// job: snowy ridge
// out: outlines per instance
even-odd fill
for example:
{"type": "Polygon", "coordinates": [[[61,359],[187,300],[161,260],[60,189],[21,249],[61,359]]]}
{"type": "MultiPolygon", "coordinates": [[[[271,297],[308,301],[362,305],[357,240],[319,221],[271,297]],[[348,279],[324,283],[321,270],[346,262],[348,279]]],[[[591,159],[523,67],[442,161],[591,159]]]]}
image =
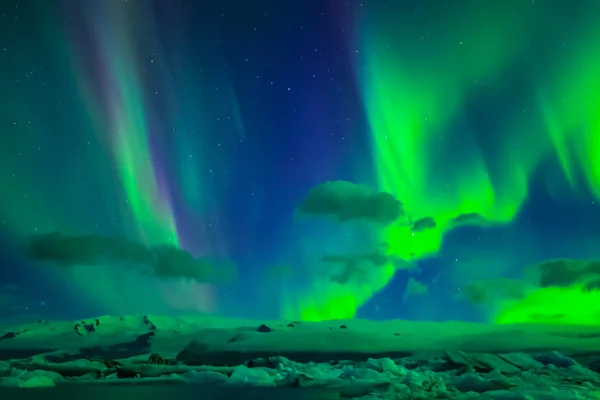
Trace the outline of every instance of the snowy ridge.
{"type": "Polygon", "coordinates": [[[457,322],[441,323],[398,321],[373,322],[361,320],[310,322],[286,321],[260,321],[215,318],[195,315],[176,318],[150,315],[135,315],[120,317],[105,316],[77,321],[41,321],[0,330],[0,385],[18,387],[67,385],[93,382],[111,385],[163,381],[233,386],[317,388],[334,392],[343,397],[370,399],[467,398],[519,399],[538,398],[549,399],[594,398],[600,385],[600,326],[579,327],[567,326],[497,326],[457,322]]]}

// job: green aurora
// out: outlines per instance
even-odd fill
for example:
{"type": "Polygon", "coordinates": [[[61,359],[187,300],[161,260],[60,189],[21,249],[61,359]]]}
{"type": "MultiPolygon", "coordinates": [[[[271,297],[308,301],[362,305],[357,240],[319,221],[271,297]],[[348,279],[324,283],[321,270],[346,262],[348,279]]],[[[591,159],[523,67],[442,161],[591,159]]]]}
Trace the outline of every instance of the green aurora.
{"type": "MultiPolygon", "coordinates": [[[[463,133],[473,138],[455,157],[446,155],[453,147],[453,120],[459,118],[468,99],[488,91],[502,93],[503,77],[531,51],[531,45],[547,34],[555,20],[555,10],[548,4],[526,3],[516,7],[511,3],[496,3],[478,11],[471,3],[450,19],[417,20],[412,25],[400,16],[405,7],[399,2],[386,4],[360,18],[357,39],[360,43],[356,62],[361,66],[357,78],[361,87],[372,136],[373,159],[379,187],[402,201],[410,214],[417,218],[432,216],[437,223],[437,228],[415,233],[405,224],[392,225],[381,232],[381,240],[389,244],[389,254],[409,259],[435,254],[441,247],[446,233],[452,228],[452,221],[457,215],[475,213],[496,224],[510,224],[528,197],[528,186],[536,170],[551,157],[559,159],[562,174],[551,179],[566,180],[573,191],[591,191],[596,197],[600,196],[600,82],[598,59],[595,55],[600,44],[600,29],[592,11],[587,22],[570,32],[561,31],[562,42],[553,44],[553,69],[533,71],[528,83],[536,101],[524,107],[520,115],[507,114],[508,123],[500,131],[491,133],[498,136],[491,154],[480,149],[474,126],[463,133]],[[582,35],[588,40],[578,42],[582,35]]],[[[587,323],[592,315],[600,314],[597,295],[576,287],[572,289],[541,289],[522,303],[511,301],[494,311],[498,323],[528,322],[526,316],[533,302],[538,313],[553,312],[558,298],[567,310],[584,303],[583,312],[566,319],[564,323],[587,323]]],[[[376,276],[370,285],[330,288],[326,298],[304,307],[302,317],[311,320],[354,317],[358,308],[389,283],[396,269],[389,265],[373,272],[376,276]]]]}
{"type": "MultiPolygon", "coordinates": [[[[600,60],[596,51],[600,46],[600,2],[579,2],[567,13],[559,5],[540,2],[495,2],[482,7],[470,0],[450,13],[411,13],[403,2],[372,2],[368,7],[355,4],[350,33],[345,32],[345,44],[354,51],[348,56],[368,126],[368,144],[353,169],[359,178],[373,177],[371,185],[400,199],[412,220],[431,216],[436,222],[435,228],[415,232],[405,223],[360,230],[368,239],[341,238],[336,247],[354,248],[358,242],[385,243],[388,256],[410,261],[436,255],[459,214],[478,214],[493,225],[510,226],[528,199],[531,181],[540,177],[540,170],[552,193],[570,192],[600,199],[600,60]],[[480,122],[467,115],[478,106],[504,116],[483,142],[480,122]],[[526,70],[518,82],[510,80],[515,70],[526,70]],[[567,25],[563,20],[577,14],[577,26],[567,25]],[[523,93],[510,93],[517,84],[523,93]]],[[[10,135],[6,149],[56,148],[54,131],[59,127],[73,134],[48,161],[34,151],[2,151],[0,207],[3,212],[3,228],[17,243],[31,232],[95,230],[86,222],[91,211],[79,205],[93,199],[102,203],[102,216],[117,221],[120,234],[147,244],[171,244],[184,247],[200,242],[198,252],[233,253],[242,241],[228,240],[225,228],[185,235],[182,220],[202,221],[202,225],[212,227],[215,211],[227,198],[237,196],[223,170],[240,170],[233,151],[218,153],[209,146],[230,149],[249,135],[247,125],[251,106],[262,101],[260,92],[248,100],[237,94],[232,72],[221,67],[227,59],[204,43],[199,50],[217,59],[213,75],[187,71],[187,52],[197,45],[188,44],[173,52],[159,43],[160,29],[148,21],[158,19],[147,6],[110,3],[80,11],[80,26],[60,25],[61,10],[52,9],[37,19],[42,52],[52,72],[61,71],[69,101],[56,97],[55,106],[70,111],[61,113],[39,103],[55,95],[42,78],[36,84],[46,90],[39,99],[4,73],[0,82],[13,100],[0,111],[18,135],[10,135]],[[226,111],[234,135],[206,134],[221,129],[211,116],[215,102],[226,111]],[[78,154],[71,154],[69,141],[77,142],[78,154]],[[134,27],[129,21],[144,20],[134,27]]],[[[310,284],[291,291],[289,282],[260,282],[268,293],[276,292],[282,317],[309,320],[351,318],[393,279],[399,267],[391,264],[369,270],[368,280],[339,284],[308,272],[310,284]]],[[[575,304],[588,304],[584,310],[562,320],[566,323],[588,323],[591,314],[600,314],[597,292],[576,286],[562,289],[540,288],[521,301],[507,300],[489,310],[489,319],[499,323],[528,322],[531,308],[543,315],[556,301],[565,304],[564,314],[575,304]]],[[[121,277],[119,271],[90,273],[78,271],[68,277],[90,293],[88,301],[104,302],[110,310],[137,297],[147,299],[153,296],[152,286],[140,290],[145,296],[118,297],[123,288],[113,282],[121,277]]],[[[252,190],[253,200],[240,206],[255,220],[272,217],[261,208],[259,190],[252,190]]],[[[318,249],[329,251],[321,238],[304,237],[297,239],[307,255],[318,249]]],[[[201,290],[193,283],[176,283],[168,291],[201,290]]],[[[291,189],[289,195],[297,204],[302,196],[291,189]]],[[[202,284],[202,291],[213,293],[212,284],[202,284]]],[[[287,263],[282,254],[277,256],[277,263],[287,263]]],[[[247,223],[235,220],[235,229],[247,223]]],[[[294,208],[285,210],[290,219],[294,208]]],[[[315,175],[304,181],[315,183],[315,175]]],[[[271,136],[280,137],[282,129],[271,136]]]]}

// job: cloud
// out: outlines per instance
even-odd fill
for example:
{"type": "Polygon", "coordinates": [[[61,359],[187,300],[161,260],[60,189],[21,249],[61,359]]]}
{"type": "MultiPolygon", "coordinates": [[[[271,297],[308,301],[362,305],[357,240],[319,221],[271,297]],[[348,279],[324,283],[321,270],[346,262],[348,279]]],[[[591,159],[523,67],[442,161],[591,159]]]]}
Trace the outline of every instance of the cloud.
{"type": "Polygon", "coordinates": [[[424,295],[428,293],[429,289],[427,285],[418,281],[412,277],[410,277],[407,283],[406,289],[405,290],[403,299],[406,300],[408,297],[413,296],[424,295]]]}
{"type": "Polygon", "coordinates": [[[527,295],[513,301],[504,303],[495,317],[496,323],[528,323],[590,325],[597,324],[600,313],[600,260],[572,259],[552,259],[529,267],[527,272],[534,272],[537,276],[537,286],[528,291],[527,295]]]}
{"type": "Polygon", "coordinates": [[[326,255],[321,258],[321,261],[335,267],[341,267],[336,269],[330,275],[330,280],[340,284],[346,284],[350,282],[365,282],[369,280],[370,274],[374,268],[382,267],[393,262],[392,258],[382,253],[374,252],[373,253],[355,254],[348,254],[326,255]]]}
{"type": "Polygon", "coordinates": [[[402,203],[390,194],[383,192],[376,192],[366,186],[344,181],[327,181],[310,189],[298,208],[299,213],[307,215],[327,217],[336,219],[341,222],[356,220],[365,220],[377,223],[386,224],[393,222],[404,215],[402,203]]]}
{"type": "Polygon", "coordinates": [[[596,289],[600,288],[600,260],[566,259],[554,259],[533,266],[534,271],[538,273],[540,280],[539,282],[541,287],[567,287],[582,283],[588,289],[596,289]]]}
{"type": "Polygon", "coordinates": [[[123,238],[105,237],[93,234],[85,235],[68,235],[58,232],[52,232],[45,234],[32,236],[26,248],[26,254],[30,259],[38,261],[51,261],[66,267],[77,265],[96,265],[113,261],[149,264],[153,262],[152,254],[146,246],[123,238]]]}
{"type": "Polygon", "coordinates": [[[194,258],[188,251],[169,245],[147,246],[119,237],[105,237],[94,234],[84,235],[69,235],[58,232],[52,232],[47,234],[33,236],[26,248],[26,254],[31,260],[53,262],[66,268],[75,266],[108,265],[116,264],[161,278],[186,278],[201,282],[224,281],[235,277],[235,266],[229,262],[216,260],[208,258],[194,258]]]}
{"type": "Polygon", "coordinates": [[[431,229],[434,229],[437,225],[436,221],[431,217],[425,217],[417,220],[412,224],[411,229],[412,232],[419,232],[431,229]]]}
{"type": "Polygon", "coordinates": [[[484,226],[489,225],[489,221],[481,215],[477,213],[463,213],[452,219],[452,227],[456,227],[464,225],[469,225],[484,226]]]}
{"type": "Polygon", "coordinates": [[[496,279],[480,280],[470,282],[464,286],[458,297],[465,298],[474,304],[486,304],[496,300],[515,299],[524,299],[534,287],[526,282],[515,279],[502,278],[496,279]]]}

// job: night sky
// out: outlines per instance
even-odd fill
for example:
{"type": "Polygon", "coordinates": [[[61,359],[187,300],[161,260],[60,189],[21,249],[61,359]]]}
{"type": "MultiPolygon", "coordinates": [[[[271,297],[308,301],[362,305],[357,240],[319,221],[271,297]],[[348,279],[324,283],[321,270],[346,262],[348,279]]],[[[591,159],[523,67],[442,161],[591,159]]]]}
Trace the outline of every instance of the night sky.
{"type": "Polygon", "coordinates": [[[597,258],[600,252],[600,113],[600,1],[359,1],[7,0],[0,7],[0,273],[0,319],[72,318],[135,313],[170,314],[198,312],[221,315],[315,320],[348,317],[492,321],[499,304],[473,305],[460,294],[470,281],[507,278],[527,281],[527,267],[551,258],[597,258]],[[23,249],[30,237],[51,232],[119,237],[148,245],[172,245],[186,250],[194,256],[228,260],[237,267],[237,276],[226,282],[203,282],[141,274],[113,262],[68,267],[30,260],[23,249]],[[297,208],[312,187],[333,180],[349,181],[394,195],[413,218],[433,217],[436,227],[416,232],[402,223],[385,226],[358,221],[342,222],[299,215],[297,208]],[[323,261],[326,256],[367,254],[382,246],[400,264],[380,266],[368,265],[342,283],[332,278],[339,266],[323,261]],[[465,227],[452,225],[454,217],[478,214],[480,221],[465,227]]]}

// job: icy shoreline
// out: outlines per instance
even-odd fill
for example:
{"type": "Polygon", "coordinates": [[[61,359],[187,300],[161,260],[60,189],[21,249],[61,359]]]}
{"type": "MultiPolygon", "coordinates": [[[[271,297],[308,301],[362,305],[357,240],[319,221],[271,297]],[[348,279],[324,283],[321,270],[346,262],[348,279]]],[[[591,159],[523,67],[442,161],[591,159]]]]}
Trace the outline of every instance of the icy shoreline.
{"type": "Polygon", "coordinates": [[[19,387],[59,387],[88,385],[175,384],[229,388],[240,387],[317,390],[331,398],[390,399],[549,399],[597,399],[600,386],[600,327],[537,326],[496,326],[455,322],[439,323],[396,321],[377,322],[356,320],[312,323],[287,321],[257,321],[222,319],[195,316],[180,318],[153,316],[128,316],[124,317],[103,317],[71,322],[40,322],[0,330],[0,388],[19,387]]]}

